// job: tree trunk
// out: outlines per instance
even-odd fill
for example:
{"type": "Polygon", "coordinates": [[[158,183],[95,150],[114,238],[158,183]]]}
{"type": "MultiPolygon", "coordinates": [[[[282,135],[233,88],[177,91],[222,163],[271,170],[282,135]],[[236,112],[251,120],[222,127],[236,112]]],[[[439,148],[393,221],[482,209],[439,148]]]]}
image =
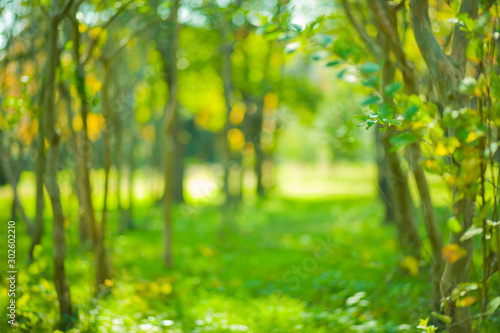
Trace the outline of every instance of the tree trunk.
{"type": "MultiPolygon", "coordinates": [[[[82,164],[78,152],[77,134],[71,125],[69,125],[72,134],[68,144],[71,150],[69,154],[75,157],[74,175],[75,177],[75,189],[79,204],[78,212],[79,226],[79,238],[81,245],[85,244],[88,239],[88,219],[84,207],[84,192],[82,180],[80,176],[82,173],[82,164]]],[[[73,124],[73,111],[71,107],[71,96],[69,90],[61,83],[59,89],[61,96],[65,101],[68,112],[68,123],[73,124]]]]}
{"type": "Polygon", "coordinates": [[[45,92],[43,113],[45,119],[47,138],[49,144],[45,183],[52,203],[53,219],[54,266],[54,280],[59,302],[60,319],[62,328],[65,329],[72,325],[73,310],[72,309],[70,292],[64,266],[66,251],[64,217],[61,202],[59,187],[57,182],[57,178],[59,163],[59,149],[60,137],[57,132],[56,125],[57,120],[55,104],[55,81],[59,55],[58,44],[59,24],[62,18],[66,15],[66,11],[72,4],[72,0],[69,0],[62,11],[54,13],[54,9],[60,4],[56,1],[52,3],[50,23],[46,41],[46,56],[47,61],[45,74],[47,82],[45,92]]]}
{"type": "MultiPolygon", "coordinates": [[[[426,228],[431,244],[433,251],[433,256],[432,260],[433,264],[432,273],[433,287],[432,306],[433,310],[439,311],[440,307],[440,297],[437,285],[441,275],[444,263],[441,255],[442,241],[442,235],[435,217],[433,204],[431,199],[429,187],[426,179],[424,171],[420,163],[421,156],[420,143],[412,143],[407,148],[410,166],[415,179],[420,198],[426,224],[426,228]]],[[[405,90],[408,95],[418,95],[418,91],[416,73],[413,65],[406,56],[398,33],[396,12],[397,8],[390,8],[386,1],[378,0],[369,2],[370,7],[374,15],[378,27],[385,37],[386,46],[384,49],[385,58],[388,59],[387,49],[392,50],[396,58],[396,64],[402,73],[405,90]]]]}
{"type": "MultiPolygon", "coordinates": [[[[465,54],[468,42],[465,31],[461,30],[458,24],[456,25],[452,47],[451,55],[447,55],[440,46],[433,33],[429,15],[429,5],[428,0],[410,0],[409,6],[410,10],[409,14],[411,26],[418,46],[429,70],[434,85],[444,106],[459,108],[466,105],[466,98],[460,94],[458,86],[465,73],[466,59],[465,54]]],[[[453,289],[461,282],[468,282],[470,266],[472,260],[472,244],[470,240],[465,242],[463,247],[468,251],[465,258],[455,263],[446,262],[441,283],[441,292],[444,298],[448,297],[453,289]]],[[[472,325],[469,308],[457,308],[453,302],[445,301],[445,313],[452,318],[452,322],[448,327],[451,333],[472,332],[472,325]]],[[[467,230],[472,223],[472,219],[475,215],[474,200],[466,198],[453,203],[456,216],[461,218],[463,230],[467,230]]],[[[459,13],[466,14],[471,18],[477,17],[478,7],[478,0],[463,0],[460,5],[459,13]]],[[[451,233],[450,244],[459,243],[460,234],[451,233]]]]}
{"type": "Polygon", "coordinates": [[[7,179],[11,186],[13,190],[14,198],[13,203],[13,207],[18,210],[25,225],[28,234],[32,239],[34,232],[32,222],[26,214],[23,207],[18,194],[17,189],[17,181],[11,166],[9,162],[9,158],[6,151],[0,154],[0,163],[5,173],[7,179]]]}
{"type": "Polygon", "coordinates": [[[231,127],[229,117],[232,109],[231,96],[233,88],[232,85],[232,73],[231,56],[233,52],[233,43],[229,40],[230,30],[229,26],[232,22],[221,22],[221,33],[223,41],[221,47],[221,54],[222,58],[221,69],[221,77],[223,84],[223,91],[226,109],[226,118],[224,127],[221,134],[221,147],[224,172],[223,185],[223,191],[225,195],[225,211],[227,211],[228,206],[233,199],[229,190],[231,155],[228,139],[228,134],[231,127]]]}
{"type": "Polygon", "coordinates": [[[175,156],[173,168],[174,170],[173,175],[174,189],[173,200],[177,203],[184,203],[184,174],[185,164],[184,166],[185,158],[185,146],[179,139],[180,135],[184,129],[183,122],[177,116],[174,122],[177,125],[174,130],[175,156]]]}
{"type": "Polygon", "coordinates": [[[174,0],[172,9],[169,20],[171,29],[169,39],[167,70],[167,80],[169,92],[169,99],[167,105],[163,126],[165,157],[165,191],[163,199],[164,203],[164,240],[165,244],[164,251],[164,261],[167,267],[173,266],[172,251],[172,224],[174,189],[174,159],[176,158],[175,151],[175,142],[174,131],[177,109],[178,74],[177,65],[178,35],[179,34],[178,19],[179,0],[174,0]]]}
{"type": "Polygon", "coordinates": [[[420,163],[421,158],[420,143],[412,143],[408,148],[410,163],[419,194],[424,215],[424,219],[426,224],[426,228],[432,249],[433,254],[432,259],[432,268],[431,272],[433,285],[431,307],[435,311],[440,311],[441,302],[440,283],[444,268],[444,262],[441,251],[443,247],[443,236],[435,217],[435,214],[430,195],[430,190],[425,175],[424,171],[420,163]]]}
{"type": "Polygon", "coordinates": [[[388,176],[394,196],[394,201],[397,212],[397,222],[398,236],[401,246],[408,249],[409,252],[418,257],[420,253],[420,249],[421,241],[419,236],[415,211],[409,189],[407,177],[401,168],[397,153],[391,150],[390,138],[395,135],[395,130],[389,128],[383,135],[383,142],[386,153],[389,171],[388,176]]]}
{"type": "Polygon", "coordinates": [[[107,252],[105,244],[107,217],[107,203],[109,188],[109,176],[111,165],[111,156],[110,137],[112,130],[112,123],[111,106],[109,96],[110,72],[110,65],[108,61],[103,60],[104,70],[104,79],[101,92],[106,126],[103,133],[104,139],[104,166],[105,174],[104,187],[103,206],[101,222],[97,237],[97,242],[95,250],[96,278],[96,290],[98,290],[104,286],[106,280],[110,278],[110,271],[107,252]]]}
{"type": "Polygon", "coordinates": [[[77,163],[81,163],[81,174],[78,176],[81,177],[83,206],[84,211],[88,224],[88,230],[87,234],[91,237],[92,245],[95,248],[97,241],[97,232],[95,212],[92,200],[92,188],[90,180],[90,173],[91,163],[90,159],[92,146],[88,136],[88,125],[87,118],[89,110],[89,105],[85,85],[85,72],[82,64],[80,60],[80,35],[76,18],[73,27],[73,51],[76,64],[75,73],[75,78],[77,89],[81,104],[81,108],[80,112],[82,123],[82,129],[79,134],[78,147],[77,155],[79,159],[77,163]]]}
{"type": "Polygon", "coordinates": [[[472,263],[473,245],[473,240],[471,239],[461,242],[460,239],[464,232],[472,226],[472,221],[476,214],[475,201],[469,198],[465,198],[455,203],[454,206],[455,216],[459,216],[463,218],[464,223],[462,232],[457,234],[450,231],[450,239],[449,244],[457,244],[467,251],[467,255],[463,258],[454,263],[446,262],[441,281],[441,290],[444,300],[444,306],[445,314],[453,320],[448,326],[449,333],[457,333],[472,332],[472,321],[469,307],[458,307],[455,301],[450,299],[453,290],[461,283],[468,282],[469,278],[470,267],[472,263]]]}
{"type": "Polygon", "coordinates": [[[394,222],[396,218],[395,206],[393,196],[388,178],[387,166],[387,159],[383,143],[382,142],[383,133],[379,130],[380,128],[377,124],[375,134],[376,150],[377,168],[377,172],[378,176],[377,180],[378,186],[378,192],[380,199],[384,205],[385,209],[385,213],[384,222],[389,223],[394,222]]]}

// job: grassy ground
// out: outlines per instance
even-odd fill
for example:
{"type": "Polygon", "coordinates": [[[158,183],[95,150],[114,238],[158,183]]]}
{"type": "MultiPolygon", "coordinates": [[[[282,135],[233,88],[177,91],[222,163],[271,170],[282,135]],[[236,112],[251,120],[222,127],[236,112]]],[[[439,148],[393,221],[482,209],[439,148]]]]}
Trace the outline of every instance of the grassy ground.
{"type": "MultiPolygon", "coordinates": [[[[383,209],[376,197],[373,166],[343,165],[335,168],[317,167],[313,169],[297,166],[280,169],[273,196],[265,200],[250,198],[232,214],[233,229],[224,238],[219,235],[221,216],[217,206],[190,199],[199,204],[177,206],[175,225],[175,269],[164,268],[161,257],[162,239],[161,207],[152,207],[150,197],[144,196],[135,203],[134,219],[138,228],[121,235],[116,234],[116,211],[112,216],[109,235],[113,273],[110,295],[93,298],[93,266],[91,253],[79,245],[74,203],[65,202],[72,215],[68,222],[68,251],[66,268],[70,281],[72,296],[79,318],[74,332],[379,332],[415,331],[418,319],[428,317],[429,265],[425,258],[418,264],[418,275],[397,264],[402,258],[398,250],[393,226],[381,224],[383,209]]],[[[19,323],[34,327],[32,332],[52,332],[57,321],[56,295],[51,280],[50,218],[47,227],[43,246],[37,249],[38,261],[27,268],[24,259],[29,243],[19,220],[18,224],[17,255],[19,275],[17,300],[19,323]]],[[[7,188],[0,189],[0,220],[8,221],[10,201],[7,188]]],[[[32,201],[26,179],[24,189],[27,205],[32,201]]],[[[4,331],[5,320],[1,320],[0,331],[4,331]]],[[[7,248],[2,238],[1,249],[7,248]]],[[[6,296],[5,283],[1,294],[6,296]]]]}

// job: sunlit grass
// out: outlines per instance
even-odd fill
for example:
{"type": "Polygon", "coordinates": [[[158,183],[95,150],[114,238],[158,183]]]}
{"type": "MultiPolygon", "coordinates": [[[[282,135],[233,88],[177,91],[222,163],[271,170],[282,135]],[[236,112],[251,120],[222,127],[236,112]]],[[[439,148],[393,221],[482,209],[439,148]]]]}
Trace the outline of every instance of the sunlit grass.
{"type": "MultiPolygon", "coordinates": [[[[95,331],[102,332],[242,332],[392,332],[414,326],[420,317],[426,317],[429,291],[429,261],[424,255],[417,278],[411,276],[397,264],[402,259],[395,238],[393,226],[382,224],[383,208],[377,198],[374,182],[375,170],[371,164],[344,164],[333,168],[325,166],[307,167],[296,165],[275,168],[276,185],[272,193],[278,196],[262,200],[248,200],[232,214],[233,232],[224,239],[219,238],[220,212],[216,205],[218,198],[218,170],[207,166],[188,170],[186,184],[188,202],[195,206],[179,205],[175,210],[174,269],[167,269],[162,262],[163,227],[161,205],[155,204],[161,186],[155,182],[160,178],[148,179],[147,173],[137,173],[133,191],[141,186],[145,192],[144,197],[134,196],[134,221],[137,228],[122,235],[116,235],[118,215],[114,198],[110,204],[112,208],[107,241],[113,272],[111,295],[93,298],[93,258],[87,247],[81,245],[77,236],[76,197],[68,193],[63,197],[66,211],[71,212],[71,222],[67,231],[68,252],[66,266],[74,303],[80,320],[73,332],[95,331]],[[200,192],[205,187],[211,191],[200,192]]],[[[47,218],[44,242],[38,253],[39,261],[28,269],[23,260],[19,260],[19,296],[23,301],[19,307],[21,318],[29,318],[40,332],[50,331],[57,321],[56,295],[52,285],[51,236],[50,219],[47,218]]],[[[25,258],[29,242],[19,221],[18,258],[25,258]]],[[[24,203],[34,206],[34,197],[29,195],[30,176],[24,176],[21,185],[24,203]]],[[[6,195],[0,201],[2,219],[8,219],[10,201],[7,188],[1,188],[6,195]]],[[[99,171],[95,176],[95,201],[101,200],[99,171]]],[[[49,202],[46,217],[50,216],[49,202]]]]}

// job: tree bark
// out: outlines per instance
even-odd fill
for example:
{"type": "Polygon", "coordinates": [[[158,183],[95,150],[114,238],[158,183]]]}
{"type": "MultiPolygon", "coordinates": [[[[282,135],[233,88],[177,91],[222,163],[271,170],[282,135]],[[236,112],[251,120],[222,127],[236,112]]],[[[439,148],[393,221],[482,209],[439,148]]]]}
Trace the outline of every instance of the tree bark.
{"type": "Polygon", "coordinates": [[[169,56],[167,64],[167,78],[169,97],[165,114],[163,128],[165,156],[164,170],[165,174],[165,192],[163,197],[164,205],[164,262],[167,267],[173,267],[172,242],[172,228],[174,184],[174,161],[176,157],[175,151],[174,130],[178,100],[177,101],[178,81],[177,58],[179,28],[178,21],[179,0],[174,0],[169,20],[171,29],[170,31],[168,52],[169,56]]]}
{"type": "Polygon", "coordinates": [[[97,242],[95,250],[96,276],[96,290],[98,290],[104,286],[106,280],[110,278],[110,270],[105,242],[107,218],[107,203],[109,188],[109,177],[111,165],[111,146],[110,137],[112,130],[112,114],[109,95],[110,73],[110,63],[105,59],[103,60],[104,70],[104,78],[101,92],[106,126],[103,133],[104,139],[104,169],[105,173],[104,188],[103,205],[102,216],[99,230],[97,234],[97,242]]]}
{"type": "MultiPolygon", "coordinates": [[[[439,311],[440,307],[440,296],[438,284],[444,265],[441,253],[441,249],[443,245],[441,231],[435,218],[434,207],[432,202],[429,188],[424,171],[420,163],[421,157],[421,152],[420,143],[412,143],[407,148],[411,170],[414,176],[419,194],[426,224],[426,228],[431,244],[433,252],[432,265],[433,294],[431,303],[433,310],[439,311]]],[[[397,7],[390,7],[387,2],[380,0],[369,1],[370,7],[374,15],[378,28],[383,34],[387,43],[387,47],[392,50],[396,58],[396,64],[402,74],[406,93],[409,95],[413,94],[418,95],[417,77],[414,66],[408,59],[404,51],[403,46],[398,34],[396,13],[397,7]]]]}
{"type": "Polygon", "coordinates": [[[81,61],[80,50],[80,34],[78,28],[78,22],[75,18],[73,22],[73,52],[76,65],[75,72],[75,78],[77,89],[81,104],[80,112],[82,123],[82,130],[80,131],[78,143],[77,161],[81,166],[81,173],[82,193],[83,204],[84,213],[88,223],[88,230],[87,234],[91,237],[92,247],[95,248],[97,241],[97,233],[96,218],[92,200],[92,188],[90,178],[90,173],[91,163],[90,159],[92,146],[88,136],[88,125],[87,118],[89,111],[89,105],[85,85],[85,72],[81,61]]]}
{"type": "MultiPolygon", "coordinates": [[[[466,98],[460,94],[458,86],[464,75],[466,63],[465,51],[468,43],[465,33],[456,26],[452,49],[451,56],[446,55],[433,34],[429,16],[429,7],[428,0],[410,0],[410,22],[417,44],[426,63],[437,91],[444,106],[451,106],[455,108],[466,106],[466,98]]],[[[468,251],[465,258],[455,263],[446,262],[441,282],[441,292],[445,300],[445,313],[452,318],[452,322],[448,327],[450,333],[471,332],[472,326],[469,307],[457,308],[455,304],[446,299],[451,295],[452,290],[460,283],[467,282],[469,278],[470,264],[472,260],[472,244],[469,240],[462,245],[468,251]]],[[[467,230],[470,225],[475,214],[473,207],[474,200],[466,198],[453,203],[457,216],[461,216],[463,230],[467,230]]],[[[478,9],[478,0],[462,0],[459,13],[468,13],[470,18],[476,18],[478,9]]],[[[452,233],[450,237],[450,244],[459,243],[460,235],[452,233]]]]}
{"type": "Polygon", "coordinates": [[[57,177],[59,165],[59,150],[60,136],[57,132],[56,125],[57,120],[55,104],[55,86],[56,72],[58,65],[59,52],[58,47],[59,23],[66,14],[72,4],[73,0],[70,0],[65,4],[63,9],[59,11],[59,1],[52,2],[49,27],[46,42],[46,51],[47,61],[45,74],[47,82],[45,89],[44,106],[43,111],[47,135],[47,139],[49,144],[45,183],[51,200],[53,215],[53,234],[52,232],[54,247],[54,281],[58,296],[61,326],[64,330],[72,325],[73,310],[71,303],[71,297],[64,264],[66,253],[66,248],[64,218],[61,202],[59,187],[57,181],[57,177]]]}

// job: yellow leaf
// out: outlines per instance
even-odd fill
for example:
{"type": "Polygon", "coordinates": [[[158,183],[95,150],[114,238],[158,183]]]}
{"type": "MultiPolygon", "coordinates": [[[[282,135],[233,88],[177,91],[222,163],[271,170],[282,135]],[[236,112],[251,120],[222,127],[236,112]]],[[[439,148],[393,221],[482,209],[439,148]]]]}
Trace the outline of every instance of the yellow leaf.
{"type": "Polygon", "coordinates": [[[106,285],[104,286],[110,287],[114,285],[114,282],[112,280],[108,279],[106,279],[104,283],[106,285]]]}
{"type": "Polygon", "coordinates": [[[239,151],[243,148],[245,143],[245,139],[244,135],[242,131],[236,128],[230,129],[227,135],[229,141],[230,149],[233,151],[239,151]]]}
{"type": "Polygon", "coordinates": [[[99,92],[102,86],[102,83],[97,79],[96,75],[92,72],[93,73],[88,74],[86,78],[85,79],[85,83],[88,88],[90,93],[93,95],[94,95],[98,92],[99,92]]]}
{"type": "Polygon", "coordinates": [[[458,301],[458,306],[461,307],[466,307],[470,306],[476,302],[477,298],[477,297],[472,296],[468,296],[464,298],[463,298],[458,301]]]}
{"type": "Polygon", "coordinates": [[[100,136],[101,132],[105,125],[105,121],[104,117],[100,114],[93,113],[89,113],[87,117],[88,135],[89,139],[94,142],[98,140],[100,136]]]}
{"type": "Polygon", "coordinates": [[[171,284],[167,282],[161,285],[160,292],[166,295],[170,294],[171,293],[173,289],[171,284]]]}
{"type": "Polygon", "coordinates": [[[81,131],[83,127],[83,124],[81,116],[78,114],[73,118],[72,122],[72,126],[74,131],[77,132],[81,131]]]}
{"type": "Polygon", "coordinates": [[[264,102],[265,106],[272,109],[276,108],[279,102],[278,96],[272,93],[268,93],[264,98],[264,102]]]}
{"type": "Polygon", "coordinates": [[[444,145],[443,143],[438,143],[438,144],[435,149],[435,154],[442,157],[448,154],[448,150],[447,149],[444,145]]]}
{"type": "Polygon", "coordinates": [[[450,263],[454,263],[461,259],[467,255],[467,251],[459,246],[459,245],[454,243],[443,247],[442,251],[442,255],[444,259],[450,263]]]}
{"type": "Polygon", "coordinates": [[[419,264],[417,259],[411,256],[406,256],[406,257],[402,259],[399,263],[400,266],[407,269],[409,271],[410,275],[414,277],[418,276],[419,268],[419,264]]]}
{"type": "Polygon", "coordinates": [[[241,102],[237,102],[233,107],[233,108],[230,113],[229,118],[230,122],[234,125],[238,125],[239,124],[243,121],[245,114],[246,109],[246,105],[245,104],[241,102]]]}
{"type": "Polygon", "coordinates": [[[476,140],[478,136],[476,132],[475,131],[471,131],[471,133],[470,131],[466,140],[467,143],[470,143],[476,140]]]}
{"type": "Polygon", "coordinates": [[[446,140],[446,147],[449,153],[452,154],[455,152],[456,148],[460,147],[460,141],[455,137],[451,137],[446,140]]]}

